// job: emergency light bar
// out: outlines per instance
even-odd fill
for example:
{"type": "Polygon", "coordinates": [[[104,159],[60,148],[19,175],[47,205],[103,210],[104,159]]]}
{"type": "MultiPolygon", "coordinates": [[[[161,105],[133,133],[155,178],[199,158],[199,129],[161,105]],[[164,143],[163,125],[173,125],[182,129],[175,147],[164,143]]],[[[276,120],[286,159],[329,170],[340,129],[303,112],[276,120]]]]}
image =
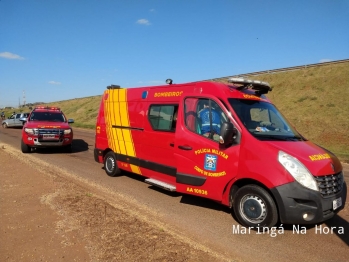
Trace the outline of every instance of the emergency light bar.
{"type": "Polygon", "coordinates": [[[60,110],[60,108],[59,107],[55,107],[43,106],[37,106],[33,109],[35,110],[39,109],[40,111],[40,109],[51,110],[60,110]]]}
{"type": "Polygon", "coordinates": [[[230,83],[237,84],[241,84],[241,87],[237,88],[239,89],[250,88],[254,90],[256,90],[255,94],[260,95],[265,94],[272,90],[271,85],[270,87],[269,83],[257,80],[253,80],[241,78],[232,78],[228,79],[229,84],[230,83]]]}

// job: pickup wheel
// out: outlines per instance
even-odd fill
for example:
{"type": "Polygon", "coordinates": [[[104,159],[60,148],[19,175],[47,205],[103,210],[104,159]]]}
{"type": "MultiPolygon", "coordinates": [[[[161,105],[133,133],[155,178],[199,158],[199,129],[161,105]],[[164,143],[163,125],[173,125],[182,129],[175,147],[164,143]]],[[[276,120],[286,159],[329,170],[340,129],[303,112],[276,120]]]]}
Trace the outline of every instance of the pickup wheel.
{"type": "Polygon", "coordinates": [[[3,123],[2,126],[3,128],[7,128],[8,127],[6,123],[3,123]]]}
{"type": "Polygon", "coordinates": [[[24,140],[21,140],[21,149],[22,153],[30,153],[31,151],[31,147],[30,147],[26,144],[22,141],[24,140]]]}
{"type": "Polygon", "coordinates": [[[120,170],[117,165],[115,153],[111,151],[107,153],[104,158],[104,166],[105,172],[106,172],[108,176],[114,177],[120,174],[121,171],[120,170]]]}
{"type": "Polygon", "coordinates": [[[278,213],[277,208],[275,202],[268,192],[264,189],[256,185],[248,185],[239,189],[233,197],[234,198],[233,207],[235,215],[238,220],[243,226],[256,228],[263,227],[273,227],[278,221],[278,213]]]}

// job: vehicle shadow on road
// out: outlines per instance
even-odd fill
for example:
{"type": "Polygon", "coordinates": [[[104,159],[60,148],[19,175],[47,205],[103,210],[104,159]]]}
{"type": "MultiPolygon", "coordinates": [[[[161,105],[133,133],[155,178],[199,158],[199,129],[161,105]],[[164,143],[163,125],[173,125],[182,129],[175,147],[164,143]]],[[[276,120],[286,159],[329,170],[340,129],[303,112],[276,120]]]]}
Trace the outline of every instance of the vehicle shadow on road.
{"type": "Polygon", "coordinates": [[[67,149],[61,147],[43,148],[36,148],[34,152],[40,154],[47,154],[72,153],[72,154],[86,151],[89,149],[88,144],[84,140],[80,139],[73,139],[72,150],[72,152],[67,152],[67,149]]]}
{"type": "Polygon", "coordinates": [[[335,215],[333,218],[325,222],[326,226],[330,228],[334,227],[333,233],[337,235],[341,240],[349,246],[349,222],[338,215],[335,215]],[[339,228],[342,229],[344,230],[339,230],[339,228]]]}
{"type": "Polygon", "coordinates": [[[5,128],[7,129],[21,129],[24,127],[22,126],[14,126],[10,127],[5,128]]]}
{"type": "Polygon", "coordinates": [[[81,152],[86,151],[89,149],[89,145],[84,140],[80,139],[73,139],[73,153],[81,152]]]}
{"type": "Polygon", "coordinates": [[[203,208],[212,209],[217,211],[221,211],[226,213],[229,214],[231,213],[231,209],[230,208],[223,205],[212,200],[199,197],[191,195],[182,195],[182,197],[180,203],[198,206],[203,208]]]}
{"type": "MultiPolygon", "coordinates": [[[[229,208],[211,200],[200,197],[189,195],[184,194],[167,190],[153,185],[148,184],[144,181],[145,177],[125,171],[122,171],[120,176],[126,176],[130,178],[138,181],[147,185],[149,189],[153,190],[165,195],[176,198],[177,197],[181,197],[180,202],[180,203],[185,204],[199,206],[199,207],[211,209],[225,212],[229,214],[230,213],[230,209],[229,208]]],[[[101,168],[104,170],[104,167],[101,168]]]]}

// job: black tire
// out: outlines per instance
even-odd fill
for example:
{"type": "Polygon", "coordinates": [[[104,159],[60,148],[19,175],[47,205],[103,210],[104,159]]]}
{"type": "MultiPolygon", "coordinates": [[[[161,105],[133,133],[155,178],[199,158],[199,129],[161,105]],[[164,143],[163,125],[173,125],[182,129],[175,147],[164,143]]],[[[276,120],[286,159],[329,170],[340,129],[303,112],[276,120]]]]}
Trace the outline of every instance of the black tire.
{"type": "Polygon", "coordinates": [[[120,174],[121,171],[120,170],[117,165],[115,153],[111,151],[107,153],[104,158],[104,166],[105,172],[106,172],[108,176],[114,177],[120,174]]]}
{"type": "Polygon", "coordinates": [[[21,140],[21,149],[22,153],[30,153],[31,151],[31,147],[30,147],[26,144],[22,141],[24,140],[21,140]]]}
{"type": "Polygon", "coordinates": [[[7,128],[8,127],[6,123],[4,123],[2,124],[3,128],[7,128]]]}
{"type": "Polygon", "coordinates": [[[234,200],[233,204],[233,208],[235,215],[237,219],[240,224],[246,227],[252,227],[256,228],[265,227],[273,227],[278,221],[278,213],[277,208],[275,202],[268,192],[264,189],[256,185],[248,185],[239,189],[234,196],[232,196],[234,200]]]}

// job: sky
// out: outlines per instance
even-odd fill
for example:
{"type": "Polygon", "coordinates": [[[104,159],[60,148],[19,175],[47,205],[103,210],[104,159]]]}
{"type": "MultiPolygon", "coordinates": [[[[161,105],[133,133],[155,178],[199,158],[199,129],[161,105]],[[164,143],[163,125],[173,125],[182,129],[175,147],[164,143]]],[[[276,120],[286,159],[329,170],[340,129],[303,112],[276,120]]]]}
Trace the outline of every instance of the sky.
{"type": "Polygon", "coordinates": [[[345,59],[349,59],[349,0],[157,0],[0,0],[0,107],[11,106],[16,107],[22,103],[52,102],[90,96],[101,95],[108,85],[115,84],[125,87],[163,85],[168,77],[175,83],[182,83],[255,72],[345,59]]]}

